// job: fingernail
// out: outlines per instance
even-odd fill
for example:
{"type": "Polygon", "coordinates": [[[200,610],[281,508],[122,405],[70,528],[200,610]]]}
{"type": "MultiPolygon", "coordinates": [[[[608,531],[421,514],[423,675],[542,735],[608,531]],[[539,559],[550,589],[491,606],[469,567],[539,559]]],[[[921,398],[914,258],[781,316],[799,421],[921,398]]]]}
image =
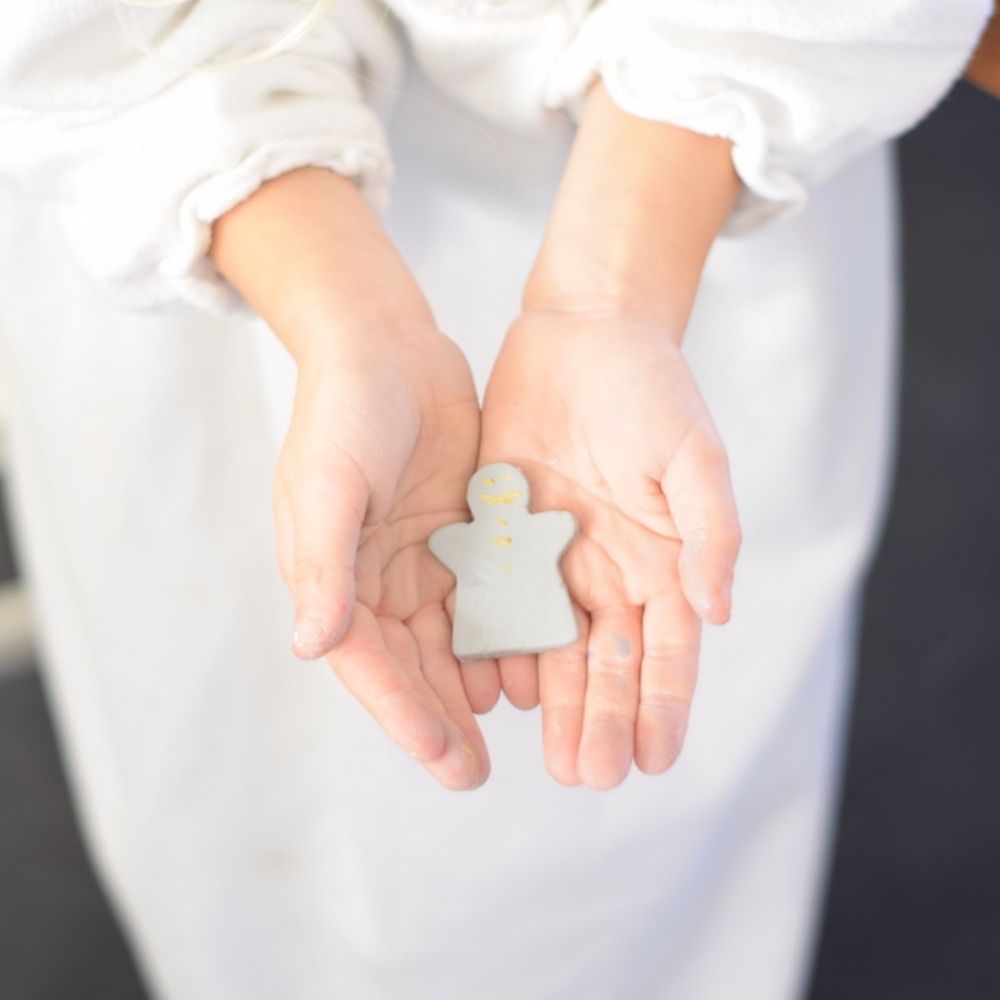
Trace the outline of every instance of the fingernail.
{"type": "Polygon", "coordinates": [[[327,623],[314,619],[303,619],[296,622],[293,634],[293,644],[297,652],[301,655],[308,658],[317,658],[323,653],[330,637],[330,627],[327,623]]]}
{"type": "Polygon", "coordinates": [[[661,773],[671,767],[680,755],[685,741],[690,712],[689,706],[682,704],[672,704],[657,706],[658,724],[652,744],[645,747],[645,769],[654,773],[661,773]]]}
{"type": "Polygon", "coordinates": [[[722,624],[726,622],[730,614],[731,600],[730,584],[724,584],[719,587],[714,596],[710,593],[704,594],[698,603],[697,613],[705,621],[712,624],[722,624]]]}
{"type": "Polygon", "coordinates": [[[671,705],[665,720],[668,730],[672,735],[672,741],[675,748],[675,757],[679,752],[685,740],[690,716],[690,705],[671,705]]]}
{"type": "Polygon", "coordinates": [[[704,594],[701,598],[696,609],[698,616],[704,621],[709,622],[713,619],[716,602],[711,594],[704,594]]]}
{"type": "Polygon", "coordinates": [[[477,753],[469,740],[463,737],[460,746],[462,752],[468,760],[472,768],[474,776],[474,784],[469,787],[473,788],[477,788],[481,786],[486,778],[486,773],[482,766],[477,753]]]}
{"type": "Polygon", "coordinates": [[[449,753],[452,764],[458,775],[471,775],[472,783],[467,785],[463,779],[463,785],[468,789],[477,788],[485,781],[486,773],[470,740],[464,735],[456,724],[450,722],[446,724],[452,744],[449,753]]]}

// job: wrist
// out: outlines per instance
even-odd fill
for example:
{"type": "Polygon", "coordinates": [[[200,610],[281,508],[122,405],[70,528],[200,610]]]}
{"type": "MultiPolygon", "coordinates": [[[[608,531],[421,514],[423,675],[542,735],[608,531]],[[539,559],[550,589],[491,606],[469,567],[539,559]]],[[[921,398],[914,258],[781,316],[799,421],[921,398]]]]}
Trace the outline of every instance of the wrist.
{"type": "Polygon", "coordinates": [[[696,133],[670,124],[636,117],[620,108],[598,82],[591,91],[537,260],[525,289],[525,306],[620,310],[654,317],[674,330],[684,330],[706,257],[740,189],[728,140],[696,133]]]}
{"type": "Polygon", "coordinates": [[[309,288],[306,292],[290,294],[281,307],[264,318],[299,366],[316,368],[355,365],[363,363],[386,364],[397,358],[404,344],[417,345],[430,337],[439,335],[429,310],[421,298],[407,303],[405,293],[398,289],[387,289],[382,299],[342,294],[338,289],[309,288]]]}
{"type": "Polygon", "coordinates": [[[548,239],[531,272],[524,288],[522,308],[527,314],[544,312],[581,316],[622,316],[641,317],[671,331],[671,337],[679,342],[686,324],[690,305],[685,295],[673,296],[667,288],[652,288],[648,277],[642,274],[642,263],[630,259],[627,246],[618,256],[605,242],[600,253],[601,266],[593,270],[594,256],[583,266],[579,258],[589,255],[585,245],[562,246],[558,240],[548,239]]]}
{"type": "Polygon", "coordinates": [[[283,174],[263,184],[255,193],[214,222],[209,255],[222,275],[234,285],[285,345],[298,363],[317,362],[416,336],[434,327],[433,317],[423,295],[353,181],[323,168],[306,167],[283,174]]]}
{"type": "MultiPolygon", "coordinates": [[[[658,352],[682,348],[684,325],[670,321],[661,314],[635,308],[626,303],[576,298],[564,301],[551,299],[528,302],[508,333],[503,347],[516,353],[526,352],[533,360],[553,350],[561,357],[559,376],[575,370],[577,360],[585,366],[622,355],[625,343],[635,345],[645,342],[655,346],[658,352]]],[[[546,369],[543,378],[550,378],[554,375],[546,369]]]]}

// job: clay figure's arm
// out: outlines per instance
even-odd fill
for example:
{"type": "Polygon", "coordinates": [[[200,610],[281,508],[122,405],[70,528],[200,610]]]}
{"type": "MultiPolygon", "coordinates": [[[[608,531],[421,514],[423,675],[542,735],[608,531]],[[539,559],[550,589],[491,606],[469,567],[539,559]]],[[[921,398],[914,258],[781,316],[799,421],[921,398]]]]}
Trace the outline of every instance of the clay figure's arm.
{"type": "Polygon", "coordinates": [[[577,531],[577,519],[571,512],[554,510],[540,512],[531,516],[533,538],[538,548],[552,553],[555,559],[562,555],[577,531]]]}
{"type": "Polygon", "coordinates": [[[428,545],[434,556],[448,568],[457,578],[459,569],[468,561],[471,538],[469,534],[472,529],[472,524],[464,522],[454,522],[437,529],[429,536],[428,545]]]}

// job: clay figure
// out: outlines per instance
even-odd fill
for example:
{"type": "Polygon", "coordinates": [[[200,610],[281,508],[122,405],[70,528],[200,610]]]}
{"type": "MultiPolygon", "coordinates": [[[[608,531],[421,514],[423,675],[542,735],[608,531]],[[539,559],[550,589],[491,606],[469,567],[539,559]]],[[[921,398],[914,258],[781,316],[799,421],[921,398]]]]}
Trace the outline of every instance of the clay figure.
{"type": "Polygon", "coordinates": [[[576,531],[576,518],[568,511],[529,512],[529,484],[520,469],[507,463],[495,463],[479,469],[470,479],[467,498],[474,520],[448,524],[430,534],[429,549],[455,575],[457,582],[452,648],[459,660],[544,651],[573,643],[579,634],[571,603],[558,563],[576,531]]]}

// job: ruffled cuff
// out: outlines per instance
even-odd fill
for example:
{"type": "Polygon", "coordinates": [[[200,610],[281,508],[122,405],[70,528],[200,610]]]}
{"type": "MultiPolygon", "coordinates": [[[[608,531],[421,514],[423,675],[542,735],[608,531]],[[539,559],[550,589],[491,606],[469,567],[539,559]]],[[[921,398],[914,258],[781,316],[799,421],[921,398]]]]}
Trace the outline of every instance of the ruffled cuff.
{"type": "Polygon", "coordinates": [[[713,6],[708,12],[700,5],[606,1],[586,18],[553,66],[546,88],[545,105],[579,115],[587,88],[600,76],[612,100],[629,113],[731,140],[733,163],[744,187],[722,230],[728,236],[743,233],[800,211],[811,190],[859,152],[908,129],[937,102],[961,72],[989,15],[983,0],[958,0],[947,11],[927,0],[904,0],[891,15],[883,11],[850,14],[834,2],[819,9],[742,0],[713,6]]]}
{"type": "Polygon", "coordinates": [[[207,76],[179,81],[169,92],[118,113],[102,126],[89,125],[84,145],[101,151],[91,157],[77,151],[70,196],[58,199],[57,212],[70,248],[84,270],[108,297],[125,308],[159,309],[183,303],[221,315],[247,315],[251,308],[208,258],[212,223],[272,177],[306,165],[324,167],[356,179],[376,211],[385,207],[391,171],[387,142],[379,118],[351,91],[325,94],[302,89],[302,79],[285,79],[271,67],[265,91],[232,78],[223,84],[207,76]]]}
{"type": "Polygon", "coordinates": [[[79,267],[107,298],[129,309],[161,309],[184,303],[219,314],[248,313],[249,307],[208,258],[212,223],[269,179],[303,166],[320,166],[354,178],[376,210],[385,206],[391,171],[388,145],[376,106],[380,95],[394,91],[399,68],[398,46],[393,32],[368,0],[342,0],[293,47],[253,59],[286,30],[290,15],[287,0],[241,0],[241,4],[185,4],[183,12],[151,7],[142,46],[116,23],[110,5],[85,4],[52,18],[31,14],[0,46],[0,179],[25,195],[51,204],[79,267]]]}
{"type": "Polygon", "coordinates": [[[387,208],[391,168],[385,141],[370,128],[371,135],[339,139],[327,136],[303,136],[261,145],[231,168],[204,180],[180,200],[176,218],[176,229],[159,262],[144,281],[134,275],[116,297],[124,304],[134,296],[136,304],[155,305],[158,298],[167,304],[175,299],[221,316],[252,314],[252,310],[237,290],[219,272],[209,257],[212,223],[255,192],[266,181],[303,166],[318,166],[357,180],[362,192],[376,212],[387,208]]]}

